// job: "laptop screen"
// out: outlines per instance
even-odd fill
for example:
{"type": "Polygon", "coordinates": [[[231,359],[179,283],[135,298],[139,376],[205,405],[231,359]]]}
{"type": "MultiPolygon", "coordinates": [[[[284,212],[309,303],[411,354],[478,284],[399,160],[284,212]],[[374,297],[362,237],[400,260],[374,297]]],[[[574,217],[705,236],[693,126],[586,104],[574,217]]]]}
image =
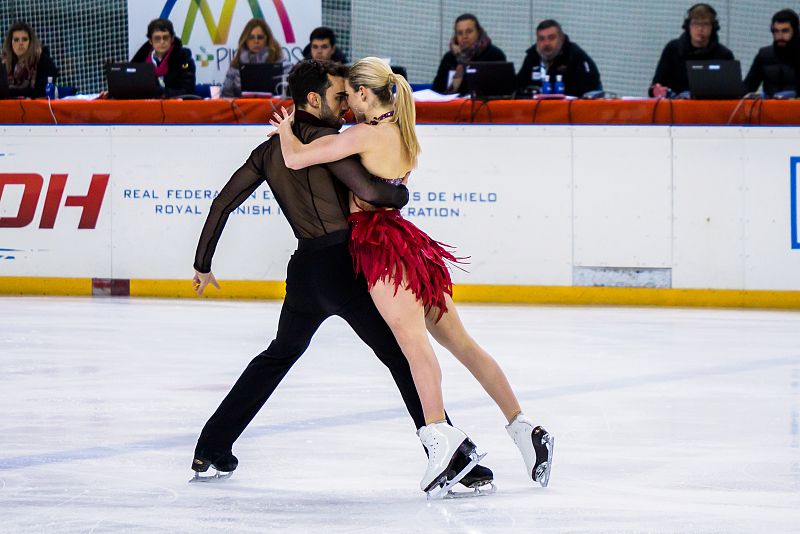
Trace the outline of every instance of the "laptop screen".
{"type": "Polygon", "coordinates": [[[746,93],[742,80],[740,64],[738,60],[704,60],[702,61],[687,61],[686,64],[690,95],[694,99],[739,99],[746,93]]]}

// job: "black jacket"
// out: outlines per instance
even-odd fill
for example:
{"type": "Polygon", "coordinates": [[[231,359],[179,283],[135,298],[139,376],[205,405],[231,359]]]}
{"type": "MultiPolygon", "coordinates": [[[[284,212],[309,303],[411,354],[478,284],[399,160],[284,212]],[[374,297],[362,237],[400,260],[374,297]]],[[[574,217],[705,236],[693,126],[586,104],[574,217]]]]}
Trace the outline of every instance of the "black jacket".
{"type": "MultiPolygon", "coordinates": [[[[59,70],[54,63],[50,55],[47,47],[43,47],[42,52],[37,67],[36,76],[33,87],[29,87],[22,89],[16,88],[9,88],[9,96],[13,98],[24,97],[31,98],[44,97],[47,78],[50,77],[55,81],[59,74],[59,70]]],[[[13,73],[15,63],[12,59],[12,65],[5,64],[7,74],[13,73]]]]}
{"type": "MultiPolygon", "coordinates": [[[[562,75],[565,88],[565,94],[578,97],[589,91],[602,90],[602,85],[598,68],[589,55],[565,35],[565,40],[561,50],[551,63],[547,71],[550,78],[551,83],[555,83],[557,75],[562,75]]],[[[522,65],[517,75],[517,85],[520,90],[533,85],[540,86],[542,81],[534,82],[532,78],[534,69],[539,67],[542,61],[535,44],[526,51],[526,55],[522,65]]]]}
{"type": "MultiPolygon", "coordinates": [[[[435,78],[432,85],[432,90],[441,93],[445,93],[448,87],[448,82],[449,72],[456,69],[458,63],[455,55],[449,50],[442,58],[435,78]]],[[[491,43],[481,54],[473,57],[472,61],[506,61],[506,57],[503,51],[491,43]]]]}
{"type": "Polygon", "coordinates": [[[762,48],[758,52],[744,81],[747,92],[756,92],[760,86],[763,82],[763,91],[768,98],[778,92],[791,90],[799,92],[797,71],[800,61],[800,41],[793,39],[785,48],[777,47],[773,44],[762,48]]]}
{"type": "MultiPolygon", "coordinates": [[[[173,44],[173,49],[168,59],[168,71],[164,78],[164,96],[169,97],[178,96],[186,94],[194,94],[195,90],[196,76],[196,67],[192,57],[191,50],[183,47],[181,40],[176,37],[173,44]]],[[[152,47],[149,42],[145,42],[140,48],[133,57],[131,61],[135,63],[143,63],[148,62],[148,58],[152,52],[152,47]]]]}
{"type": "Polygon", "coordinates": [[[734,54],[726,47],[719,43],[716,31],[712,34],[710,42],[706,48],[698,49],[692,45],[688,31],[685,31],[680,37],[669,42],[663,50],[653,78],[652,84],[659,84],[669,88],[676,94],[689,90],[686,61],[703,60],[734,60],[734,54]]]}

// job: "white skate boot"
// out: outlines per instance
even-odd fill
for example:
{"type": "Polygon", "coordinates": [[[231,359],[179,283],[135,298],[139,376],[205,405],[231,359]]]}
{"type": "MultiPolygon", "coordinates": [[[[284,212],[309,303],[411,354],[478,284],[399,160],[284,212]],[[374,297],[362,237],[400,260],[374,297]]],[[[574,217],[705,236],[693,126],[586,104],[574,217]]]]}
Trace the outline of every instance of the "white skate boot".
{"type": "Polygon", "coordinates": [[[524,414],[520,413],[506,426],[506,430],[521,452],[526,465],[528,476],[543,487],[548,485],[552,464],[552,459],[554,443],[554,438],[541,426],[534,427],[532,423],[524,414]]]}
{"type": "Polygon", "coordinates": [[[447,495],[451,487],[458,483],[485,455],[478,455],[474,443],[460,430],[444,422],[428,424],[419,430],[418,434],[423,445],[428,452],[428,466],[420,484],[422,491],[426,492],[429,499],[441,498],[447,495]],[[470,460],[457,472],[454,465],[464,465],[463,456],[470,460]]]}

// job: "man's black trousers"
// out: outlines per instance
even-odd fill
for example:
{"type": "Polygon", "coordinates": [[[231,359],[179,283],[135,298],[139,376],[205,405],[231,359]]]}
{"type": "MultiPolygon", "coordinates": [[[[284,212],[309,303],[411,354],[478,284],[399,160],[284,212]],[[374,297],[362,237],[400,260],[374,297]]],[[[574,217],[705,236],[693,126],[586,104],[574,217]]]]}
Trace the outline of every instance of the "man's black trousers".
{"type": "Polygon", "coordinates": [[[407,361],[389,328],[378,312],[368,292],[363,276],[356,277],[353,272],[352,260],[347,247],[347,233],[341,232],[321,238],[301,241],[297,251],[292,256],[287,267],[286,296],[281,312],[276,336],[267,349],[252,360],[202,430],[197,447],[217,451],[228,451],[273,392],[292,366],[306,350],[313,336],[323,321],[333,315],[341,316],[389,369],[416,427],[421,428],[425,423],[421,405],[407,361]]]}

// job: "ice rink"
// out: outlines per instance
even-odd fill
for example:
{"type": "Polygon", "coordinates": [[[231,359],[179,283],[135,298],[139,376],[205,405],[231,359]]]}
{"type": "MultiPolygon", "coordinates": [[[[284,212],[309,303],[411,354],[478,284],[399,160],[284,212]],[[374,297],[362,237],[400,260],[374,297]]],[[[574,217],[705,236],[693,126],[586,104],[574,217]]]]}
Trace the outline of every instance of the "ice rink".
{"type": "Polygon", "coordinates": [[[337,317],[324,324],[310,348],[234,447],[241,464],[231,480],[215,484],[188,484],[193,448],[199,430],[251,358],[266,347],[275,331],[280,303],[196,300],[0,297],[0,512],[1,532],[472,532],[800,532],[800,313],[762,311],[461,305],[460,310],[468,329],[500,361],[529,416],[557,437],[550,487],[536,488],[526,479],[522,459],[503,428],[505,421],[490,399],[450,355],[437,348],[443,368],[446,406],[454,422],[475,440],[495,474],[498,492],[487,497],[429,502],[418,488],[426,460],[410,419],[387,372],[337,317]]]}

